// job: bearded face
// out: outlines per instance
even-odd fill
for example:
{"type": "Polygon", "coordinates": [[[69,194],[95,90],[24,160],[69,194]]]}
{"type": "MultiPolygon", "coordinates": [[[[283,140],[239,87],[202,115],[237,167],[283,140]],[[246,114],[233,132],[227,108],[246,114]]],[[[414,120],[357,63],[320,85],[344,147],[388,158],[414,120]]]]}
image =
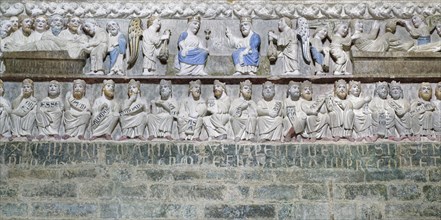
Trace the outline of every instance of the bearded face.
{"type": "Polygon", "coordinates": [[[136,95],[140,92],[138,87],[136,86],[138,85],[130,85],[128,89],[129,98],[130,97],[134,96],[136,95]]]}
{"type": "Polygon", "coordinates": [[[103,88],[103,92],[106,98],[109,99],[109,100],[114,98],[114,85],[112,84],[106,84],[103,88]]]}
{"type": "Polygon", "coordinates": [[[378,96],[382,99],[387,99],[388,91],[388,90],[387,86],[381,85],[383,86],[379,86],[377,89],[377,92],[378,96]]]}
{"type": "Polygon", "coordinates": [[[249,22],[242,22],[240,25],[240,30],[242,34],[243,37],[247,37],[250,34],[251,30],[251,23],[249,22]]]}
{"type": "Polygon", "coordinates": [[[165,85],[161,85],[160,88],[160,95],[162,100],[166,100],[170,97],[171,93],[171,88],[169,86],[165,85]]]}
{"type": "Polygon", "coordinates": [[[289,95],[293,100],[297,100],[300,96],[300,89],[298,85],[292,85],[289,89],[288,91],[289,95]]]}
{"type": "Polygon", "coordinates": [[[32,30],[33,22],[31,18],[25,18],[22,22],[21,24],[23,32],[26,34],[31,34],[32,30]]]}
{"type": "Polygon", "coordinates": [[[347,93],[347,85],[344,83],[340,83],[336,85],[335,89],[335,93],[338,98],[342,99],[346,99],[347,93]]]}
{"type": "Polygon", "coordinates": [[[56,15],[51,18],[51,22],[50,24],[52,32],[56,35],[58,35],[61,31],[62,30],[64,25],[63,20],[64,19],[60,16],[56,15]]]}
{"type": "Polygon", "coordinates": [[[193,86],[190,90],[190,92],[194,100],[199,100],[201,94],[201,90],[200,86],[197,85],[193,86]]]}
{"type": "Polygon", "coordinates": [[[120,29],[118,24],[114,21],[109,21],[111,22],[108,22],[107,26],[107,30],[112,36],[116,36],[118,34],[119,30],[120,29]]]}
{"type": "Polygon", "coordinates": [[[263,88],[262,94],[264,99],[268,101],[272,100],[275,95],[275,90],[274,85],[265,85],[263,88]]]}
{"type": "Polygon", "coordinates": [[[83,98],[83,97],[85,93],[85,87],[81,84],[74,84],[73,90],[73,94],[74,98],[78,100],[83,98]]]}
{"type": "Polygon", "coordinates": [[[60,94],[60,89],[59,85],[55,83],[51,83],[49,86],[48,91],[49,96],[53,98],[58,97],[60,94]]]}
{"type": "Polygon", "coordinates": [[[425,101],[430,101],[432,96],[432,89],[430,85],[422,85],[419,90],[419,97],[423,99],[425,101]]]}
{"type": "Polygon", "coordinates": [[[24,98],[28,98],[32,96],[33,94],[33,86],[30,84],[24,84],[22,88],[23,90],[23,96],[24,98]]]}
{"type": "Polygon", "coordinates": [[[302,89],[301,94],[302,98],[308,101],[311,101],[312,99],[312,88],[308,86],[307,86],[302,89]]]}
{"type": "Polygon", "coordinates": [[[219,99],[222,95],[224,90],[222,86],[218,85],[214,85],[213,92],[216,99],[219,99]]]}
{"type": "Polygon", "coordinates": [[[241,94],[244,99],[246,100],[250,100],[252,96],[252,88],[250,86],[244,85],[241,90],[241,94]]]}

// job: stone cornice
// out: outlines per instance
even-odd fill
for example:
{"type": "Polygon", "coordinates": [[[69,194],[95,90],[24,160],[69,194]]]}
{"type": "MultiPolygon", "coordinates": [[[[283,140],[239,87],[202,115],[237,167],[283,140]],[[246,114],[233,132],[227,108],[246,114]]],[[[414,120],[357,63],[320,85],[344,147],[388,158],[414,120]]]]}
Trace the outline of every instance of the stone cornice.
{"type": "Polygon", "coordinates": [[[376,19],[401,18],[408,18],[415,14],[430,15],[437,14],[441,14],[441,3],[435,0],[405,1],[385,1],[363,2],[348,0],[307,1],[303,0],[279,1],[241,1],[227,0],[221,1],[217,0],[205,1],[182,1],[178,3],[174,1],[162,0],[154,2],[136,1],[122,2],[113,0],[105,1],[77,1],[73,2],[55,1],[48,1],[30,2],[23,1],[19,3],[11,0],[4,0],[0,5],[0,17],[16,16],[21,14],[34,15],[44,14],[49,15],[53,14],[74,15],[82,17],[101,18],[128,18],[139,17],[144,18],[153,15],[158,15],[164,18],[171,19],[181,19],[193,15],[198,14],[207,19],[234,19],[240,16],[249,15],[258,19],[276,19],[284,16],[292,18],[304,17],[308,19],[335,19],[339,18],[348,19],[353,18],[376,19]]]}

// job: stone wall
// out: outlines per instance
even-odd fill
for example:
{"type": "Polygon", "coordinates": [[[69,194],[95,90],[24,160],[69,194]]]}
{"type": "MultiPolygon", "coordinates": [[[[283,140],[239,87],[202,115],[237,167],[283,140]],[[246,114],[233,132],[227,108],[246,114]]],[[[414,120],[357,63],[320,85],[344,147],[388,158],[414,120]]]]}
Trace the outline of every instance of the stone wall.
{"type": "Polygon", "coordinates": [[[86,143],[64,142],[57,143],[47,142],[0,142],[0,219],[211,219],[215,218],[288,219],[439,219],[441,212],[441,143],[400,143],[386,142],[375,144],[364,143],[354,144],[346,143],[294,144],[253,144],[245,142],[238,144],[223,142],[195,143],[191,142],[177,143],[153,142],[148,143],[134,142],[94,142],[86,143]]]}

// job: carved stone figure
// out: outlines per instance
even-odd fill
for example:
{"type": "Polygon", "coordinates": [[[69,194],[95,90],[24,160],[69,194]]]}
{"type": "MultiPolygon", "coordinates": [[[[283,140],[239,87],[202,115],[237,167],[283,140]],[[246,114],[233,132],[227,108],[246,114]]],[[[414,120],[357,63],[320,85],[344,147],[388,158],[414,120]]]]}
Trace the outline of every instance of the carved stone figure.
{"type": "Polygon", "coordinates": [[[57,139],[61,139],[60,132],[60,128],[62,120],[63,113],[64,107],[63,101],[60,95],[61,93],[61,84],[57,81],[53,80],[49,82],[48,92],[48,96],[39,102],[36,109],[36,119],[37,125],[39,132],[38,139],[40,140],[46,136],[52,136],[57,139]]]}
{"type": "Polygon", "coordinates": [[[65,99],[65,108],[63,120],[64,121],[65,133],[62,139],[67,139],[71,137],[77,137],[81,140],[85,140],[85,132],[90,120],[91,114],[91,105],[89,100],[85,97],[86,91],[86,81],[78,79],[73,81],[73,87],[72,92],[67,92],[65,99]]]}
{"type": "Polygon", "coordinates": [[[0,74],[4,72],[5,71],[5,67],[2,60],[4,48],[4,41],[3,39],[9,36],[11,32],[12,23],[8,20],[3,20],[5,21],[0,21],[0,74]]]}
{"type": "Polygon", "coordinates": [[[226,90],[226,84],[219,81],[220,80],[214,80],[213,91],[214,97],[207,100],[207,116],[203,117],[203,123],[207,131],[209,138],[212,139],[222,140],[227,139],[227,124],[230,120],[230,116],[229,111],[231,102],[226,90]]]}
{"type": "Polygon", "coordinates": [[[404,98],[403,91],[400,84],[393,80],[389,85],[390,94],[391,98],[389,101],[389,106],[394,110],[395,114],[395,127],[397,131],[398,135],[396,137],[392,137],[393,140],[399,141],[410,137],[411,133],[411,118],[409,113],[410,109],[410,104],[408,100],[404,98]]]}
{"type": "Polygon", "coordinates": [[[334,75],[350,75],[353,73],[348,72],[347,68],[350,62],[350,59],[348,54],[343,47],[350,47],[352,42],[351,39],[351,35],[349,32],[349,28],[347,23],[341,23],[337,25],[335,32],[331,29],[333,29],[332,24],[330,30],[328,30],[328,35],[331,41],[330,48],[330,54],[333,59],[335,63],[334,68],[334,75]]]}
{"type": "Polygon", "coordinates": [[[120,107],[118,102],[114,98],[114,94],[115,84],[113,80],[103,80],[102,95],[95,100],[92,108],[91,131],[92,135],[91,140],[101,137],[103,137],[108,140],[112,140],[111,136],[118,122],[120,114],[120,107]]]}
{"type": "Polygon", "coordinates": [[[441,141],[441,82],[440,82],[436,84],[435,91],[435,98],[436,98],[433,102],[433,103],[435,107],[435,111],[434,111],[432,116],[433,118],[433,122],[434,136],[431,137],[432,141],[433,140],[441,141]]]}
{"type": "Polygon", "coordinates": [[[33,31],[33,19],[29,17],[25,16],[19,16],[19,21],[21,29],[15,31],[7,37],[4,39],[3,44],[2,42],[4,51],[13,51],[22,50],[21,47],[31,42],[31,40],[30,36],[33,31]]]}
{"type": "Polygon", "coordinates": [[[283,137],[284,135],[284,141],[290,141],[292,137],[293,139],[299,141],[302,139],[302,134],[305,130],[307,116],[305,112],[302,111],[301,103],[300,99],[300,83],[298,82],[290,81],[288,87],[287,93],[287,97],[284,101],[284,110],[283,112],[285,117],[283,126],[284,130],[283,137]]]}
{"type": "Polygon", "coordinates": [[[159,86],[159,92],[160,96],[158,99],[151,101],[152,110],[152,114],[149,115],[148,122],[149,140],[156,138],[165,138],[172,141],[172,132],[173,122],[177,116],[179,112],[179,106],[177,101],[172,96],[172,86],[171,81],[169,81],[162,79],[159,86]]]}
{"type": "Polygon", "coordinates": [[[257,124],[259,131],[259,136],[260,140],[267,141],[280,141],[282,136],[283,126],[283,119],[282,114],[283,104],[281,100],[274,100],[275,92],[275,85],[267,80],[262,86],[262,94],[263,100],[258,101],[257,106],[257,111],[258,115],[257,120],[257,124]]]}
{"type": "Polygon", "coordinates": [[[124,140],[128,138],[138,138],[142,139],[146,126],[149,107],[145,100],[141,98],[140,82],[135,80],[131,79],[128,85],[128,99],[124,101],[120,114],[120,121],[121,125],[122,133],[120,140],[124,140]]]}
{"type": "Polygon", "coordinates": [[[199,79],[195,81],[191,81],[189,85],[189,96],[181,102],[178,117],[178,125],[179,135],[181,140],[200,140],[199,138],[201,130],[203,123],[203,118],[207,111],[206,101],[201,97],[201,83],[199,79]]]}
{"type": "MultiPolygon", "coordinates": [[[[301,32],[292,28],[292,23],[290,19],[286,17],[282,17],[278,23],[278,28],[281,33],[277,35],[272,31],[269,32],[269,41],[275,40],[277,43],[279,55],[281,57],[283,64],[283,69],[284,75],[300,75],[299,58],[298,52],[298,47],[299,41],[296,39],[300,36],[301,32]]],[[[298,22],[299,26],[303,24],[308,24],[305,22],[298,22]]],[[[301,43],[308,43],[308,47],[310,42],[299,42],[301,43]]],[[[301,18],[298,19],[301,20],[301,18]]]]}
{"type": "Polygon", "coordinates": [[[161,26],[161,18],[154,16],[150,16],[147,21],[147,29],[143,30],[142,28],[141,19],[137,18],[131,20],[129,28],[129,50],[130,56],[128,62],[128,67],[129,69],[133,67],[137,59],[138,55],[139,41],[142,36],[142,52],[144,56],[143,59],[143,70],[142,75],[158,75],[157,70],[157,64],[159,61],[164,62],[167,60],[160,60],[160,52],[165,51],[168,55],[167,43],[170,37],[170,31],[166,30],[162,35],[160,34],[161,26]]]}
{"type": "Polygon", "coordinates": [[[47,16],[41,15],[36,17],[35,17],[33,25],[34,26],[34,30],[29,37],[30,39],[30,43],[36,42],[41,40],[43,35],[47,32],[47,33],[51,33],[49,30],[49,25],[47,16]]]}
{"type": "Polygon", "coordinates": [[[20,22],[18,17],[16,16],[12,16],[12,18],[11,16],[9,20],[12,24],[11,31],[11,33],[16,31],[19,30],[20,26],[20,23],[22,22],[20,22]]]}
{"type": "Polygon", "coordinates": [[[326,40],[328,32],[326,27],[319,27],[316,31],[313,36],[314,37],[310,39],[311,47],[311,51],[313,63],[315,68],[314,69],[316,75],[322,75],[329,71],[329,58],[330,60],[329,51],[329,47],[328,47],[324,45],[324,41],[326,40]]]}
{"type": "Polygon", "coordinates": [[[305,135],[309,140],[313,142],[318,139],[320,139],[327,136],[328,131],[329,127],[329,116],[327,113],[326,107],[324,104],[326,99],[324,97],[320,97],[315,101],[312,100],[313,94],[313,90],[312,85],[310,81],[305,81],[300,84],[301,97],[301,101],[300,105],[302,109],[302,111],[306,113],[307,117],[306,122],[305,135]]]}
{"type": "Polygon", "coordinates": [[[368,105],[372,98],[369,96],[361,96],[361,83],[358,81],[349,81],[349,94],[347,98],[352,104],[354,115],[353,137],[354,137],[356,141],[361,141],[365,139],[369,141],[372,136],[372,119],[371,115],[369,111],[368,105]]]}
{"type": "Polygon", "coordinates": [[[432,89],[431,84],[427,82],[424,82],[420,84],[418,92],[418,99],[413,101],[412,101],[410,114],[412,118],[411,124],[413,133],[415,137],[414,138],[415,141],[420,141],[421,136],[429,137],[432,135],[433,123],[433,113],[435,110],[435,105],[431,102],[432,96],[432,89]]]}
{"type": "Polygon", "coordinates": [[[48,31],[54,35],[52,36],[58,36],[65,27],[64,17],[58,14],[53,14],[49,19],[50,31],[48,31]]]}
{"type": "Polygon", "coordinates": [[[252,21],[250,17],[241,17],[240,22],[240,30],[243,36],[239,38],[233,36],[228,28],[227,28],[225,33],[230,45],[236,49],[232,54],[233,62],[235,67],[235,71],[234,75],[255,75],[258,69],[260,58],[260,49],[261,39],[259,35],[252,30],[252,21]]]}
{"type": "Polygon", "coordinates": [[[33,130],[36,124],[36,118],[37,100],[34,96],[34,86],[33,81],[29,79],[25,79],[22,83],[21,93],[12,103],[12,110],[11,114],[12,126],[12,136],[17,137],[25,136],[29,140],[33,140],[33,130]]]}
{"type": "Polygon", "coordinates": [[[119,24],[114,21],[108,21],[106,29],[108,33],[108,51],[110,59],[110,71],[108,75],[125,75],[125,65],[124,58],[126,51],[127,45],[127,41],[125,36],[120,30],[119,24]]]}
{"type": "Polygon", "coordinates": [[[88,38],[85,34],[82,33],[80,29],[82,22],[79,17],[70,17],[67,22],[67,29],[61,31],[57,38],[50,38],[63,50],[67,50],[70,57],[75,58],[79,56],[87,44],[88,38]]]}
{"type": "Polygon", "coordinates": [[[328,111],[329,117],[329,125],[334,141],[338,141],[341,138],[345,138],[351,141],[355,141],[352,135],[354,125],[354,115],[352,102],[347,99],[348,90],[348,86],[345,80],[339,80],[334,83],[334,96],[328,96],[326,103],[326,107],[328,111]]]}
{"type": "Polygon", "coordinates": [[[11,128],[11,121],[10,116],[12,109],[11,104],[8,100],[3,97],[4,93],[4,84],[2,80],[0,80],[0,139],[5,136],[10,136],[11,128]]]}
{"type": "Polygon", "coordinates": [[[429,26],[425,23],[425,18],[420,15],[414,15],[411,19],[411,21],[400,20],[400,24],[404,26],[411,36],[413,38],[417,39],[416,45],[423,45],[427,44],[431,42],[430,32],[431,30],[429,26]]]}
{"type": "Polygon", "coordinates": [[[205,64],[207,60],[209,53],[207,46],[207,41],[203,42],[197,35],[200,28],[201,18],[198,16],[193,16],[188,19],[188,23],[187,30],[180,34],[178,41],[178,50],[177,61],[176,66],[179,71],[176,75],[208,75],[204,70],[205,64]]]}
{"type": "MultiPolygon", "coordinates": [[[[441,40],[438,40],[438,41],[422,45],[415,45],[414,47],[410,48],[410,51],[421,52],[440,52],[441,50],[441,40]]],[[[439,37],[441,37],[441,21],[435,26],[435,30],[439,37]]]]}
{"type": "Polygon", "coordinates": [[[375,141],[379,138],[390,137],[395,136],[395,111],[390,107],[388,98],[389,90],[388,84],[385,82],[377,82],[375,88],[374,97],[369,104],[369,109],[371,113],[372,117],[372,122],[373,136],[371,140],[375,141]]]}
{"type": "Polygon", "coordinates": [[[82,27],[85,34],[89,36],[89,40],[84,47],[86,52],[90,54],[91,66],[91,71],[85,74],[92,75],[104,75],[104,69],[103,62],[107,52],[108,48],[108,36],[106,31],[102,28],[97,25],[96,21],[92,20],[87,20],[82,27]]]}
{"type": "Polygon", "coordinates": [[[231,119],[231,123],[235,138],[234,141],[247,140],[256,141],[255,133],[257,120],[257,107],[256,103],[252,99],[252,86],[251,81],[247,80],[240,83],[240,89],[239,98],[235,99],[231,104],[230,111],[231,119]]]}

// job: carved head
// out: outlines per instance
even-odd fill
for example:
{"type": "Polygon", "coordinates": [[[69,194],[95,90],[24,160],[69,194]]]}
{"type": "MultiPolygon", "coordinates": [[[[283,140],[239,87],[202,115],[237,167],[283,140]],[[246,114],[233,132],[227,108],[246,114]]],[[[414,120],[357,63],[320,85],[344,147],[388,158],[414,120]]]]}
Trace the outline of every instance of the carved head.
{"type": "Polygon", "coordinates": [[[67,26],[68,28],[71,32],[78,33],[78,30],[82,24],[82,22],[80,18],[78,17],[71,17],[68,19],[67,26]]]}
{"type": "Polygon", "coordinates": [[[51,16],[49,20],[50,26],[52,33],[56,36],[64,29],[65,25],[64,19],[61,15],[57,14],[55,14],[51,16]]]}
{"type": "Polygon", "coordinates": [[[0,38],[3,39],[8,36],[11,32],[12,28],[12,22],[9,20],[5,20],[0,22],[0,38]]]}
{"type": "Polygon", "coordinates": [[[291,19],[290,19],[286,17],[283,17],[279,19],[278,26],[280,32],[282,32],[288,28],[292,28],[292,23],[291,19]]]}
{"type": "Polygon", "coordinates": [[[11,31],[14,32],[20,28],[20,22],[18,17],[16,16],[12,16],[11,18],[10,16],[9,22],[10,20],[12,24],[11,31]]]}
{"type": "Polygon", "coordinates": [[[59,96],[61,92],[61,86],[59,82],[55,80],[51,80],[53,81],[50,81],[48,88],[48,96],[52,98],[55,98],[59,96]]]}
{"type": "Polygon", "coordinates": [[[432,89],[431,84],[427,82],[422,82],[424,83],[421,83],[419,88],[418,97],[424,100],[425,101],[430,101],[432,97],[432,89]]]}
{"type": "Polygon", "coordinates": [[[250,34],[252,25],[252,21],[251,17],[245,16],[240,18],[240,30],[242,34],[243,37],[247,37],[250,34]]]}
{"type": "Polygon", "coordinates": [[[341,37],[346,37],[348,33],[349,29],[348,23],[344,22],[343,22],[339,24],[338,23],[337,28],[335,33],[338,35],[343,36],[341,37]]]}
{"type": "Polygon", "coordinates": [[[120,29],[120,28],[119,24],[115,21],[111,20],[112,21],[107,22],[106,28],[107,32],[111,34],[112,36],[116,36],[118,33],[120,29]]]}
{"type": "Polygon", "coordinates": [[[41,16],[37,16],[34,21],[34,27],[35,31],[40,32],[40,33],[43,32],[47,31],[49,28],[48,20],[47,16],[43,15],[39,15],[41,16]]]}
{"type": "Polygon", "coordinates": [[[438,35],[441,36],[441,22],[439,23],[435,26],[435,29],[438,35]]]}
{"type": "Polygon", "coordinates": [[[319,38],[317,39],[323,40],[327,37],[328,31],[327,33],[327,28],[324,26],[320,26],[322,27],[318,27],[315,32],[314,34],[314,38],[319,38]]]}
{"type": "Polygon", "coordinates": [[[349,83],[349,94],[351,94],[356,97],[359,97],[361,93],[361,85],[360,81],[355,81],[351,80],[349,83]]]}
{"type": "Polygon", "coordinates": [[[313,91],[312,84],[310,81],[306,80],[300,84],[301,96],[304,99],[310,101],[312,100],[313,91]]]}
{"type": "Polygon", "coordinates": [[[355,19],[350,21],[350,25],[351,29],[355,32],[361,32],[361,34],[364,30],[364,25],[362,21],[358,19],[355,19]]]}
{"type": "Polygon", "coordinates": [[[240,96],[241,96],[246,100],[250,100],[252,97],[252,84],[250,80],[246,80],[246,81],[240,83],[240,96]]]}
{"type": "Polygon", "coordinates": [[[439,100],[441,100],[441,82],[440,82],[436,84],[435,91],[435,97],[439,100]]]}
{"type": "Polygon", "coordinates": [[[191,31],[193,34],[197,34],[199,30],[200,26],[201,20],[200,16],[192,16],[187,19],[188,26],[187,30],[191,31]]]}
{"type": "Polygon", "coordinates": [[[24,98],[28,98],[32,96],[33,96],[34,92],[34,87],[33,82],[32,80],[27,78],[28,79],[24,79],[22,83],[22,88],[23,96],[24,98]]]}
{"type": "Polygon", "coordinates": [[[226,84],[219,81],[220,80],[215,80],[214,83],[213,87],[213,91],[215,98],[219,99],[225,92],[226,95],[226,84]]]}
{"type": "Polygon", "coordinates": [[[93,37],[94,36],[96,31],[96,27],[98,26],[95,20],[92,20],[90,19],[85,21],[83,26],[82,26],[84,33],[88,35],[93,37]]]}
{"type": "Polygon", "coordinates": [[[128,84],[128,96],[131,97],[134,95],[141,95],[140,84],[140,82],[138,81],[133,80],[135,79],[131,79],[128,84]]]}
{"type": "Polygon", "coordinates": [[[419,28],[420,26],[424,24],[424,17],[420,15],[415,15],[411,18],[412,24],[413,24],[415,28],[419,28]]]}
{"type": "Polygon", "coordinates": [[[288,85],[287,96],[287,97],[291,97],[292,100],[298,100],[300,96],[300,83],[298,82],[290,81],[288,85]]]}
{"type": "Polygon", "coordinates": [[[395,100],[397,100],[403,98],[403,91],[401,86],[399,82],[393,81],[389,84],[389,93],[391,97],[395,100]]]}
{"type": "Polygon", "coordinates": [[[103,83],[102,91],[105,97],[110,100],[114,98],[114,96],[115,82],[112,80],[104,80],[103,83]]]}
{"type": "Polygon", "coordinates": [[[275,94],[275,86],[272,82],[268,81],[266,81],[262,86],[262,95],[265,101],[270,101],[274,98],[275,94]]]}
{"type": "Polygon", "coordinates": [[[397,22],[399,22],[395,19],[390,19],[392,20],[388,20],[386,23],[385,28],[386,32],[394,33],[396,32],[397,22]]]}
{"type": "Polygon", "coordinates": [[[341,79],[334,83],[334,92],[337,97],[341,99],[346,99],[348,91],[348,86],[345,80],[341,79]]]}
{"type": "Polygon", "coordinates": [[[199,80],[195,80],[197,81],[190,81],[189,86],[189,92],[193,98],[195,100],[199,100],[199,99],[201,95],[201,81],[199,80]]]}
{"type": "Polygon", "coordinates": [[[78,100],[84,97],[85,96],[86,88],[86,82],[84,80],[78,79],[73,81],[73,97],[78,100]]]}
{"type": "Polygon", "coordinates": [[[373,94],[381,98],[382,99],[387,99],[387,97],[389,93],[389,88],[387,82],[377,82],[376,85],[375,90],[375,94],[373,94]]]}
{"type": "Polygon", "coordinates": [[[22,15],[20,16],[19,17],[19,22],[21,27],[24,34],[29,35],[33,30],[33,26],[34,20],[30,17],[22,15]]]}
{"type": "Polygon", "coordinates": [[[159,17],[155,16],[152,16],[147,19],[147,28],[151,28],[155,30],[155,31],[159,31],[161,27],[161,21],[159,17]]]}
{"type": "Polygon", "coordinates": [[[160,90],[159,92],[162,100],[166,100],[170,97],[172,96],[172,85],[170,80],[166,80],[162,79],[160,82],[160,90]]]}
{"type": "Polygon", "coordinates": [[[3,96],[4,94],[4,84],[2,80],[0,78],[0,96],[3,96]]]}

